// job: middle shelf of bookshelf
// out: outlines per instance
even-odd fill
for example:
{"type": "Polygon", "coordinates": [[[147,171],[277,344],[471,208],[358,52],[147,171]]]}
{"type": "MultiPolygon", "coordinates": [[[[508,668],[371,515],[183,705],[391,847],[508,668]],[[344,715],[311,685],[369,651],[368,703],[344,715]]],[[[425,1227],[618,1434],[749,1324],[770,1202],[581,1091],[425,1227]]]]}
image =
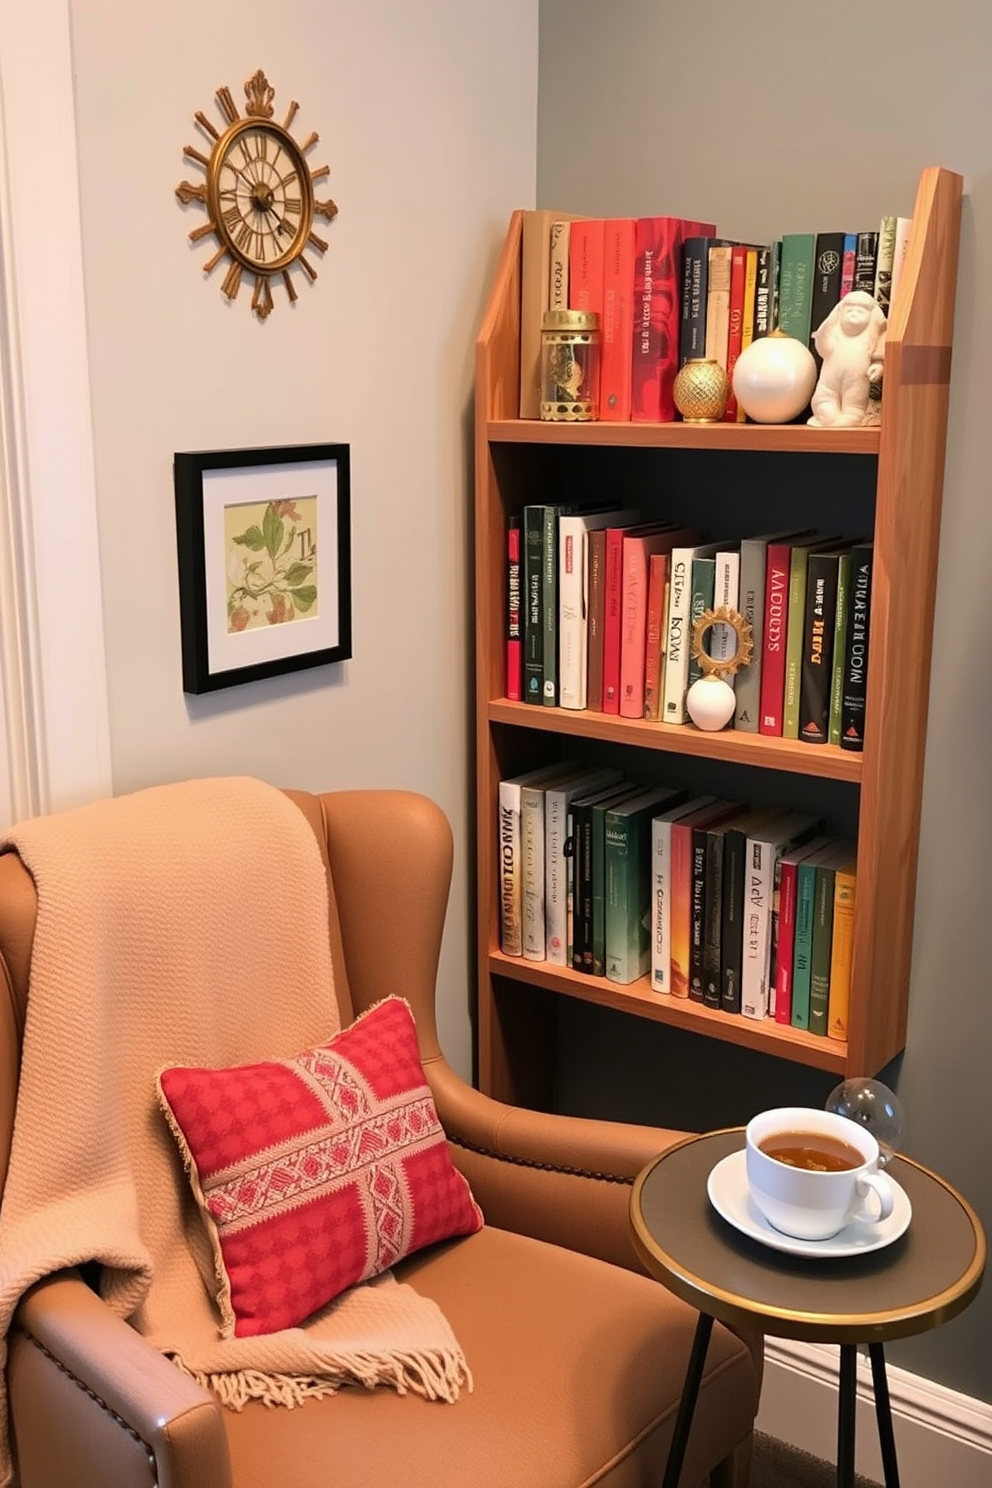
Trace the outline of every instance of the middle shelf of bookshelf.
{"type": "Polygon", "coordinates": [[[546,707],[499,698],[489,701],[488,723],[541,731],[577,739],[597,740],[730,763],[858,784],[862,773],[863,754],[843,751],[835,746],[812,746],[801,741],[734,731],[707,734],[691,725],[670,725],[654,721],[622,718],[597,712],[546,707]]]}

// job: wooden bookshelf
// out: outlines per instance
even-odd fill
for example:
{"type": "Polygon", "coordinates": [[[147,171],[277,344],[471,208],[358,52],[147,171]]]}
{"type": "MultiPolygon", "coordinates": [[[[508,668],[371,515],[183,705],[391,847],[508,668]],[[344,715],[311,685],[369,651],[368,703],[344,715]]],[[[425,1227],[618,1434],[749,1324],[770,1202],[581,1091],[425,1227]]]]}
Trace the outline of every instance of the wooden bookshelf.
{"type": "MultiPolygon", "coordinates": [[[[881,428],[832,431],[796,425],[556,424],[517,419],[520,327],[521,212],[511,219],[476,347],[475,529],[479,1084],[483,1090],[514,1103],[548,1106],[554,1082],[554,1009],[560,997],[575,998],[838,1074],[875,1075],[905,1044],[961,202],[963,178],[939,167],[921,173],[898,301],[889,320],[885,358],[884,413],[881,428]],[[687,484],[687,473],[733,469],[735,482],[760,467],[762,486],[773,482],[775,469],[793,471],[799,469],[854,491],[875,544],[865,748],[862,754],[728,730],[722,733],[506,701],[504,696],[507,520],[550,487],[559,492],[592,460],[598,477],[610,471],[632,496],[647,471],[687,484]],[[628,988],[545,963],[504,956],[499,948],[496,824],[499,778],[565,755],[599,759],[596,751],[635,750],[659,770],[735,768],[744,783],[772,770],[777,781],[841,791],[858,839],[858,892],[848,1041],[843,1043],[763,1021],[732,1017],[652,992],[646,978],[628,988]],[[848,478],[869,461],[867,481],[848,478]]],[[[805,509],[790,487],[781,510],[804,518],[805,509]]],[[[696,505],[695,518],[706,531],[706,512],[696,505]]]]}

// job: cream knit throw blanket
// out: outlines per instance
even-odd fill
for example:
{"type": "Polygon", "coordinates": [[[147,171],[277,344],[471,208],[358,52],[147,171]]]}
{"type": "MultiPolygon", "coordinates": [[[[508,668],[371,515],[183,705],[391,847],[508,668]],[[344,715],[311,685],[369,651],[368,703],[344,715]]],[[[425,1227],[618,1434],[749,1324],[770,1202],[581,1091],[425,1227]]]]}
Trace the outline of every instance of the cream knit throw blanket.
{"type": "MultiPolygon", "coordinates": [[[[278,790],[250,778],[220,778],[163,786],[28,822],[7,834],[0,847],[18,852],[38,886],[38,913],[13,1145],[0,1216],[0,1338],[5,1339],[16,1302],[31,1283],[61,1268],[92,1259],[103,1263],[103,1298],[145,1337],[234,1409],[253,1398],[288,1406],[355,1382],[452,1401],[470,1380],[463,1355],[437,1305],[389,1276],[350,1290],[302,1326],[255,1338],[219,1338],[211,1252],[177,1150],[156,1100],[155,1073],[171,1063],[220,1066],[293,1055],[339,1030],[328,939],[326,878],[314,835],[300,811],[278,790]]],[[[0,1484],[10,1480],[6,1403],[0,1413],[0,1484]]]]}

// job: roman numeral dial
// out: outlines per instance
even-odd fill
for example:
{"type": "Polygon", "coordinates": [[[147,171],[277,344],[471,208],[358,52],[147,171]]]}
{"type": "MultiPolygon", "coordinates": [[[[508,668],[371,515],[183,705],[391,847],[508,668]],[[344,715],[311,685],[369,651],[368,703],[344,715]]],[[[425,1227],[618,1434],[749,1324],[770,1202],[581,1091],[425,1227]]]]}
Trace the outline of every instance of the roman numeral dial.
{"type": "Polygon", "coordinates": [[[213,232],[220,247],[204,266],[207,273],[226,258],[228,262],[221,288],[227,299],[236,299],[244,270],[256,275],[251,310],[263,321],[274,308],[270,287],[270,276],[281,278],[291,303],[297,299],[291,272],[298,267],[311,282],[317,272],[302,254],[307,247],[323,254],[330,245],[313,231],[315,214],[329,221],[338,213],[334,202],[315,200],[313,182],[330,174],[327,165],[310,169],[305,156],[320,137],[313,132],[300,144],[289,131],[300,106],[293,101],[282,125],[274,119],[274,92],[261,70],[245,83],[246,108],[241,115],[228,88],[220,88],[215,98],[224,124],[219,132],[201,111],[193,117],[211,147],[209,155],[185,145],[183,158],[203,166],[206,177],[204,184],[181,183],[175,193],[185,207],[204,205],[209,220],[188,234],[193,242],[213,232]]]}

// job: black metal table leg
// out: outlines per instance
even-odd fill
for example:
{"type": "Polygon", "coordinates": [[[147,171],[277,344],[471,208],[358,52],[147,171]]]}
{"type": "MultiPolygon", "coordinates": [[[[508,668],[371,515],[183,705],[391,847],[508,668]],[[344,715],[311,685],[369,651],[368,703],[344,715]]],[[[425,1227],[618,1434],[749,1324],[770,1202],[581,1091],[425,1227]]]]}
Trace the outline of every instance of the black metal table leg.
{"type": "Polygon", "coordinates": [[[871,1343],[869,1347],[876,1415],[883,1468],[885,1488],[899,1488],[899,1476],[883,1345],[879,1343],[871,1343]]]}
{"type": "Polygon", "coordinates": [[[682,1392],[662,1488],[678,1488],[690,1429],[713,1325],[713,1317],[700,1313],[698,1319],[682,1392]]]}
{"type": "Polygon", "coordinates": [[[854,1482],[855,1454],[856,1373],[857,1352],[855,1344],[841,1344],[840,1349],[840,1364],[838,1420],[837,1473],[838,1488],[853,1488],[854,1482]]]}

